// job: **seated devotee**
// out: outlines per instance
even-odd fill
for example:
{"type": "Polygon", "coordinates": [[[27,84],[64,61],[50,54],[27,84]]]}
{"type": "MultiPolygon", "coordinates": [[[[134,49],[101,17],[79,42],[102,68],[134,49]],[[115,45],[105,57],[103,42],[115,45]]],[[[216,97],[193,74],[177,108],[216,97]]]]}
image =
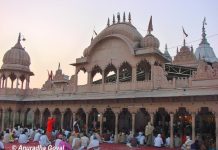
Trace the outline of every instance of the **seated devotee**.
{"type": "Polygon", "coordinates": [[[79,134],[77,134],[77,135],[73,140],[72,145],[72,149],[75,150],[79,150],[81,147],[81,139],[79,138],[79,134]]]}
{"type": "Polygon", "coordinates": [[[3,143],[7,143],[6,144],[10,142],[10,133],[9,129],[6,129],[3,140],[5,142],[3,143]]]}
{"type": "Polygon", "coordinates": [[[34,141],[39,141],[41,135],[41,131],[39,130],[37,130],[34,136],[34,137],[33,141],[36,142],[34,141]]]}
{"type": "Polygon", "coordinates": [[[133,134],[131,130],[130,132],[127,136],[127,141],[126,139],[127,143],[130,143],[130,141],[133,137],[133,134]]]}
{"type": "Polygon", "coordinates": [[[23,131],[22,134],[21,133],[18,139],[18,143],[23,144],[30,142],[29,141],[27,135],[26,136],[25,131],[23,131]]]}
{"type": "MultiPolygon", "coordinates": [[[[59,144],[59,148],[56,149],[68,150],[72,150],[72,148],[70,144],[66,141],[65,140],[61,140],[59,144]]],[[[79,149],[77,150],[81,150],[83,149],[79,149]]],[[[73,150],[74,150],[74,149],[73,148],[73,150]]]]}
{"type": "Polygon", "coordinates": [[[81,134],[81,147],[86,148],[87,148],[87,147],[89,143],[89,139],[86,134],[81,134]]]}
{"type": "Polygon", "coordinates": [[[93,140],[91,140],[87,148],[87,150],[100,150],[99,145],[99,140],[97,140],[97,139],[94,135],[93,140]]]}
{"type": "Polygon", "coordinates": [[[61,135],[59,135],[55,141],[55,148],[58,149],[59,145],[62,140],[63,136],[61,135]]]}
{"type": "Polygon", "coordinates": [[[137,138],[137,142],[141,145],[144,145],[145,139],[145,137],[142,132],[139,132],[139,135],[135,138],[137,138]]]}
{"type": "Polygon", "coordinates": [[[71,131],[71,134],[69,138],[68,139],[68,143],[71,144],[72,144],[73,140],[76,136],[75,132],[73,131],[71,131]]]}
{"type": "Polygon", "coordinates": [[[5,149],[3,141],[3,133],[0,133],[0,150],[4,150],[5,149]]]}
{"type": "Polygon", "coordinates": [[[198,142],[198,140],[194,140],[196,141],[192,144],[191,145],[191,150],[200,150],[199,140],[198,142]]]}
{"type": "Polygon", "coordinates": [[[170,147],[170,137],[168,135],[165,141],[165,145],[166,147],[170,147]]]}
{"type": "Polygon", "coordinates": [[[102,142],[100,135],[96,132],[95,131],[95,136],[97,139],[97,141],[98,139],[101,144],[102,142]]]}
{"type": "Polygon", "coordinates": [[[42,147],[46,147],[50,145],[51,143],[48,138],[46,134],[43,132],[40,138],[39,143],[42,147]]]}
{"type": "Polygon", "coordinates": [[[193,143],[189,136],[186,136],[186,140],[184,144],[182,145],[181,149],[184,150],[190,150],[191,146],[192,142],[193,143]]]}
{"type": "Polygon", "coordinates": [[[156,138],[154,140],[154,146],[157,147],[162,147],[163,143],[163,141],[161,137],[161,134],[158,134],[156,138]]]}
{"type": "Polygon", "coordinates": [[[124,132],[123,132],[119,135],[118,139],[119,143],[126,143],[126,136],[124,132]]]}
{"type": "Polygon", "coordinates": [[[174,147],[177,148],[181,147],[182,142],[179,136],[180,135],[175,135],[174,140],[174,147]]]}

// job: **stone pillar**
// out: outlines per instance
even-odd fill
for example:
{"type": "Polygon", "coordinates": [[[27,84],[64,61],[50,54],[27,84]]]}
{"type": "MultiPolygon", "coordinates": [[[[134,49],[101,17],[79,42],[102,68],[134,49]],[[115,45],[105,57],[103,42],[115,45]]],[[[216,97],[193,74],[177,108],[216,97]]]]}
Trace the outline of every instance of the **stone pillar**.
{"type": "Polygon", "coordinates": [[[103,119],[102,121],[103,117],[103,113],[100,113],[99,115],[100,127],[100,135],[102,135],[102,131],[103,127],[102,129],[103,125],[103,119]]]}
{"type": "Polygon", "coordinates": [[[102,70],[102,91],[104,91],[105,79],[105,72],[104,71],[106,70],[102,70]]]}
{"type": "Polygon", "coordinates": [[[8,77],[6,77],[5,82],[5,88],[7,88],[7,83],[8,77]]]}
{"type": "Polygon", "coordinates": [[[27,76],[26,81],[26,89],[29,89],[29,78],[31,77],[27,76]]]}
{"type": "Polygon", "coordinates": [[[3,108],[2,113],[2,126],[1,124],[2,130],[1,128],[2,132],[4,130],[4,126],[5,116],[5,110],[3,108]]]}
{"type": "Polygon", "coordinates": [[[15,118],[16,114],[16,110],[14,110],[13,113],[13,124],[12,126],[14,129],[15,125],[15,120],[16,116],[15,118]]]}
{"type": "Polygon", "coordinates": [[[16,85],[16,89],[18,89],[19,81],[18,77],[16,80],[17,80],[16,85]]]}
{"type": "Polygon", "coordinates": [[[74,81],[75,79],[74,88],[74,92],[77,92],[78,80],[78,76],[77,69],[75,69],[75,77],[74,81]]]}
{"type": "Polygon", "coordinates": [[[133,83],[132,89],[135,90],[136,88],[137,77],[136,70],[137,72],[136,66],[133,66],[132,69],[132,85],[133,83]]]}
{"type": "Polygon", "coordinates": [[[216,138],[216,149],[218,150],[218,112],[216,112],[215,115],[215,120],[216,132],[215,130],[216,138]]]}
{"type": "Polygon", "coordinates": [[[195,119],[196,113],[194,112],[191,114],[192,118],[192,140],[195,141],[195,119]]]}
{"type": "Polygon", "coordinates": [[[88,127],[89,129],[88,124],[88,120],[89,114],[90,113],[86,112],[86,134],[88,134],[88,127]]]}
{"type": "Polygon", "coordinates": [[[119,67],[117,70],[116,83],[116,91],[119,91],[119,67]]]}
{"type": "Polygon", "coordinates": [[[64,112],[61,112],[61,129],[63,129],[64,119],[64,112]]]}
{"type": "Polygon", "coordinates": [[[44,112],[40,111],[40,129],[42,126],[43,121],[42,123],[43,120],[43,113],[44,112]]]}
{"type": "Polygon", "coordinates": [[[114,139],[115,137],[115,143],[118,143],[118,117],[119,113],[115,113],[115,134],[114,139]]]}
{"type": "Polygon", "coordinates": [[[135,133],[135,113],[132,113],[132,132],[134,136],[135,133]]]}
{"type": "Polygon", "coordinates": [[[75,118],[75,114],[77,113],[73,112],[71,117],[70,124],[70,128],[72,128],[75,118]]]}
{"type": "Polygon", "coordinates": [[[174,114],[172,113],[170,113],[170,148],[173,148],[174,147],[173,142],[174,144],[174,136],[173,133],[174,135],[173,130],[174,130],[173,126],[174,118],[174,114]]]}
{"type": "Polygon", "coordinates": [[[35,121],[34,123],[35,117],[35,111],[33,111],[33,115],[32,118],[33,116],[32,121],[32,128],[36,127],[35,126],[35,121]]]}
{"type": "Polygon", "coordinates": [[[154,123],[154,113],[152,112],[149,113],[150,117],[150,121],[153,126],[154,123]]]}
{"type": "Polygon", "coordinates": [[[24,126],[25,113],[24,111],[21,111],[20,116],[21,116],[20,119],[20,124],[22,124],[24,126]]]}

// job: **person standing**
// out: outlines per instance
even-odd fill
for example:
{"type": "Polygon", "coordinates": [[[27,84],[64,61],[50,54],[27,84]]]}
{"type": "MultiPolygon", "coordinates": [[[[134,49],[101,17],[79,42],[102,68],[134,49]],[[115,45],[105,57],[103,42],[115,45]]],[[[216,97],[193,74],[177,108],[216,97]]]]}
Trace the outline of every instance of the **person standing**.
{"type": "Polygon", "coordinates": [[[146,145],[148,146],[152,146],[153,144],[152,139],[154,127],[152,126],[151,122],[148,122],[148,124],[145,128],[145,135],[147,139],[146,145]]]}
{"type": "Polygon", "coordinates": [[[54,119],[56,118],[49,117],[47,123],[47,125],[46,134],[49,140],[51,140],[52,136],[53,126],[56,120],[54,119]]]}

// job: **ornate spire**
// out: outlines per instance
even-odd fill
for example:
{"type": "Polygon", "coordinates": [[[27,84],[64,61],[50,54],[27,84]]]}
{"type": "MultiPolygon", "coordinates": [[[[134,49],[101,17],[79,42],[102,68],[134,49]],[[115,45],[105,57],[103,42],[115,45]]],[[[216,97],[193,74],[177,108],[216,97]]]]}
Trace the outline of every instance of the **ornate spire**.
{"type": "Polygon", "coordinates": [[[108,18],[107,25],[109,28],[110,24],[110,19],[108,18]]]}
{"type": "Polygon", "coordinates": [[[117,16],[118,23],[120,23],[120,13],[118,11],[117,16]]]}
{"type": "Polygon", "coordinates": [[[113,14],[113,24],[115,24],[115,16],[113,14]]]}
{"type": "Polygon", "coordinates": [[[165,47],[164,56],[168,58],[168,60],[172,61],[172,58],[169,53],[168,50],[167,44],[165,44],[165,47]]]}
{"type": "Polygon", "coordinates": [[[60,63],[59,61],[58,70],[62,69],[60,67],[60,63]]]}
{"type": "Polygon", "coordinates": [[[207,25],[206,21],[206,17],[204,17],[202,29],[202,40],[200,44],[208,44],[206,37],[205,29],[205,25],[207,25]]]}
{"type": "Polygon", "coordinates": [[[14,48],[23,49],[24,49],[21,44],[21,40],[25,41],[24,40],[26,39],[22,38],[24,39],[21,39],[21,33],[19,33],[18,39],[16,44],[15,44],[14,48]]]}
{"type": "Polygon", "coordinates": [[[129,11],[128,20],[130,24],[131,22],[131,13],[129,11]]]}
{"type": "Polygon", "coordinates": [[[183,46],[186,46],[186,42],[184,38],[183,42],[183,46]]]}
{"type": "Polygon", "coordinates": [[[148,30],[148,34],[151,34],[151,30],[152,32],[153,30],[152,17],[151,15],[148,27],[148,28],[147,32],[148,30]]]}
{"type": "Polygon", "coordinates": [[[167,44],[165,44],[165,51],[169,50],[168,49],[167,44]]]}
{"type": "Polygon", "coordinates": [[[127,22],[126,21],[125,11],[123,14],[123,22],[127,22]]]}
{"type": "Polygon", "coordinates": [[[19,33],[18,39],[17,43],[20,43],[21,39],[21,33],[19,33]]]}

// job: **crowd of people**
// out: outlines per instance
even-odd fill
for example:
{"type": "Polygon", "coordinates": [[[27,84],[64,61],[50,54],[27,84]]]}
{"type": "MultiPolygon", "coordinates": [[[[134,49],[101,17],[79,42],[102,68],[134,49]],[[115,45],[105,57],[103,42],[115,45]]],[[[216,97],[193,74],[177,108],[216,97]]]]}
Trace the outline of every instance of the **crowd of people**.
{"type": "MultiPolygon", "coordinates": [[[[99,133],[94,131],[90,131],[88,135],[82,132],[78,132],[78,129],[72,128],[72,130],[61,129],[59,130],[52,128],[55,122],[55,118],[49,118],[47,124],[46,131],[41,128],[35,129],[31,129],[18,126],[12,129],[7,129],[1,133],[0,138],[0,150],[4,150],[4,144],[10,143],[14,143],[16,142],[20,144],[25,144],[31,142],[36,142],[43,147],[48,147],[46,146],[52,145],[57,148],[61,148],[65,150],[100,150],[100,143],[104,142],[111,143],[115,143],[115,138],[113,133],[109,132],[107,134],[99,135],[99,133]]],[[[184,150],[205,150],[207,149],[203,140],[197,135],[195,140],[191,140],[189,136],[181,137],[177,135],[172,139],[175,141],[171,141],[170,136],[165,137],[161,134],[154,134],[154,128],[150,122],[145,128],[145,132],[139,132],[134,134],[130,131],[128,134],[124,132],[120,132],[117,137],[117,142],[120,143],[125,144],[129,147],[148,146],[153,146],[158,148],[165,147],[170,147],[171,143],[176,148],[184,150]]],[[[210,147],[210,150],[215,150],[215,144],[210,147]]]]}

